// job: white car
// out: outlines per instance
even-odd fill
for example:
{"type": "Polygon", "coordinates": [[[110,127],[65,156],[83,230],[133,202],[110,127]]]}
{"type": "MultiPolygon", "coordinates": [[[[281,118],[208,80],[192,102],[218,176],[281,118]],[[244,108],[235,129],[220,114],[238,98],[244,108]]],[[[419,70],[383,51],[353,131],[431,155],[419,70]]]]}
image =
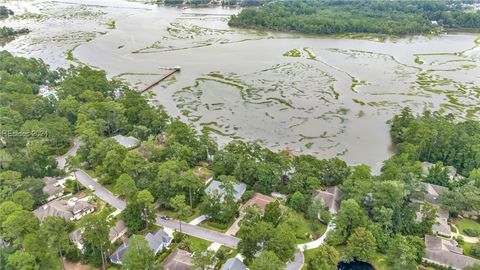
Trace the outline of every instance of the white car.
{"type": "Polygon", "coordinates": [[[95,189],[92,185],[88,185],[88,187],[91,191],[95,191],[95,189]]]}

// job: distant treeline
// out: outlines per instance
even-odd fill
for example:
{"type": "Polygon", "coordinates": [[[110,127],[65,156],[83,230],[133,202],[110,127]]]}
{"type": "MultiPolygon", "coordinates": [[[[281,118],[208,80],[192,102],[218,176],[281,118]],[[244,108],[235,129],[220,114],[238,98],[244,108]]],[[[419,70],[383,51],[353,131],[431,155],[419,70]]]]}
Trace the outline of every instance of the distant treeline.
{"type": "Polygon", "coordinates": [[[399,35],[406,34],[427,33],[439,31],[443,28],[455,29],[462,28],[480,29],[480,11],[475,9],[474,1],[465,0],[461,1],[362,1],[348,0],[344,1],[297,0],[299,1],[281,1],[269,3],[257,8],[250,8],[242,10],[239,15],[230,17],[229,25],[235,27],[293,31],[315,34],[368,33],[391,34],[399,35]]]}
{"type": "Polygon", "coordinates": [[[198,5],[214,3],[220,3],[225,6],[241,6],[243,7],[260,6],[270,2],[273,2],[273,0],[219,0],[215,1],[209,0],[163,0],[164,4],[169,5],[176,5],[189,4],[198,5]]]}
{"type": "Polygon", "coordinates": [[[29,30],[24,28],[22,29],[15,30],[15,29],[8,27],[3,26],[5,27],[0,27],[0,38],[4,38],[11,37],[22,34],[25,34],[29,32],[29,30]]]}

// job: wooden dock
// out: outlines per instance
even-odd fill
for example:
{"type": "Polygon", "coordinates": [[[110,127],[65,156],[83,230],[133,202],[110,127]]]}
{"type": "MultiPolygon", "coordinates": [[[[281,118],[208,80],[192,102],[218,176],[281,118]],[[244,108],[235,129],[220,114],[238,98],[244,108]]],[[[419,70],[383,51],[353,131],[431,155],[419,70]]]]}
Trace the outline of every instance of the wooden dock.
{"type": "Polygon", "coordinates": [[[161,69],[171,70],[166,74],[162,76],[162,77],[151,84],[147,86],[147,87],[140,91],[140,93],[143,93],[150,90],[152,88],[175,73],[180,71],[182,69],[178,66],[174,67],[162,67],[161,69]]]}

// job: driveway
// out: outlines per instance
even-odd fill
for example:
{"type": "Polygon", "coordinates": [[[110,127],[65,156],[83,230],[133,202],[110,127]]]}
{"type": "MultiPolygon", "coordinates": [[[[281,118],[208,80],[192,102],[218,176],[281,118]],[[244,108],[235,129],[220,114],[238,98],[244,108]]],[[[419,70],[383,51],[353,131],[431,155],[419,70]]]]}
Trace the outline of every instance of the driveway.
{"type": "MultiPolygon", "coordinates": [[[[206,229],[202,227],[197,226],[182,222],[182,233],[184,233],[196,237],[209,241],[218,243],[225,246],[236,249],[240,239],[236,237],[231,236],[218,232],[206,229]]],[[[179,221],[175,220],[164,220],[158,217],[156,219],[156,224],[161,226],[179,231],[180,227],[179,221]]]]}
{"type": "Polygon", "coordinates": [[[335,228],[335,224],[331,221],[330,221],[327,226],[327,228],[323,235],[316,240],[311,242],[306,243],[297,245],[297,249],[298,248],[302,251],[313,249],[318,247],[324,243],[329,232],[335,228]]]}
{"type": "Polygon", "coordinates": [[[287,270],[301,270],[304,264],[304,256],[302,252],[301,251],[297,251],[294,255],[294,260],[287,263],[286,267],[284,268],[287,270]]]}
{"type": "Polygon", "coordinates": [[[114,207],[120,210],[124,210],[126,206],[126,202],[118,198],[108,190],[104,187],[82,170],[78,170],[74,172],[74,174],[78,181],[87,188],[91,185],[96,191],[92,192],[102,200],[114,207]]]}
{"type": "Polygon", "coordinates": [[[73,142],[74,144],[68,151],[68,152],[61,156],[57,157],[56,156],[57,166],[60,169],[65,169],[66,165],[66,160],[68,157],[75,156],[79,148],[82,144],[82,141],[77,137],[75,137],[73,142]]]}

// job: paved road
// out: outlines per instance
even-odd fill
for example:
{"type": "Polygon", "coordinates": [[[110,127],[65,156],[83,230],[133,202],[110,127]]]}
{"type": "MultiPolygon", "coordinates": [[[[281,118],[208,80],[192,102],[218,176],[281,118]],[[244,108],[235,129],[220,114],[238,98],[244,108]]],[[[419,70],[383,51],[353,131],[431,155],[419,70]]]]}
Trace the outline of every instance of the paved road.
{"type": "Polygon", "coordinates": [[[109,204],[114,207],[120,210],[124,210],[126,206],[126,202],[118,198],[108,190],[83,171],[82,170],[78,170],[74,172],[75,176],[80,183],[87,187],[90,185],[94,187],[95,191],[93,193],[101,199],[109,204]]]}
{"type": "Polygon", "coordinates": [[[301,251],[297,251],[294,255],[294,261],[288,262],[285,268],[285,270],[301,270],[304,264],[304,256],[302,252],[301,251]]]}
{"type": "Polygon", "coordinates": [[[70,148],[68,152],[61,156],[57,157],[56,156],[57,166],[60,169],[65,169],[66,165],[66,160],[68,157],[75,156],[78,150],[82,143],[80,139],[77,137],[75,138],[74,139],[74,144],[72,148],[70,148]]]}
{"type": "MultiPolygon", "coordinates": [[[[240,240],[239,238],[231,236],[218,232],[206,229],[205,228],[185,223],[182,222],[182,232],[186,234],[200,238],[209,241],[218,243],[226,246],[232,248],[237,248],[238,243],[240,240]]],[[[180,226],[179,222],[175,220],[163,220],[157,217],[156,220],[156,224],[164,227],[174,229],[178,231],[180,226]]]]}

